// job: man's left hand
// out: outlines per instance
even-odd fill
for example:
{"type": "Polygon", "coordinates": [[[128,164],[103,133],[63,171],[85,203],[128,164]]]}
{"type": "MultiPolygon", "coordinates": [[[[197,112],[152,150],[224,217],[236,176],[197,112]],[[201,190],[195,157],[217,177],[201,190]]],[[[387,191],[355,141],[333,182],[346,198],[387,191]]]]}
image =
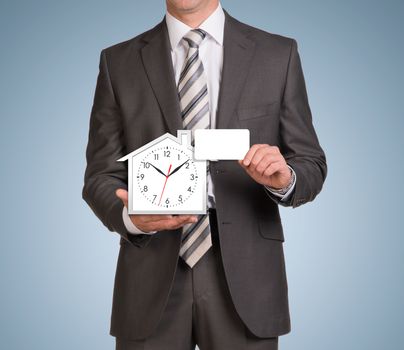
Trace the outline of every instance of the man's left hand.
{"type": "Polygon", "coordinates": [[[254,180],[259,183],[276,189],[287,187],[292,179],[291,171],[288,166],[278,147],[276,146],[271,146],[267,144],[254,144],[245,155],[244,159],[238,161],[239,163],[254,180]]]}

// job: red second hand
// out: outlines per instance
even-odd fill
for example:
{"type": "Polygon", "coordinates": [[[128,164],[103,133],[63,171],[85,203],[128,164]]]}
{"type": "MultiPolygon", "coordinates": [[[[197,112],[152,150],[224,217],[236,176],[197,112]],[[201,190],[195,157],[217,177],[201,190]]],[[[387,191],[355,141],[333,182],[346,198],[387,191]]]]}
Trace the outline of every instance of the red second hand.
{"type": "Polygon", "coordinates": [[[172,165],[173,164],[170,164],[167,175],[166,176],[165,182],[164,185],[160,198],[158,206],[159,205],[160,205],[161,200],[165,189],[166,185],[170,172],[172,165]]]}

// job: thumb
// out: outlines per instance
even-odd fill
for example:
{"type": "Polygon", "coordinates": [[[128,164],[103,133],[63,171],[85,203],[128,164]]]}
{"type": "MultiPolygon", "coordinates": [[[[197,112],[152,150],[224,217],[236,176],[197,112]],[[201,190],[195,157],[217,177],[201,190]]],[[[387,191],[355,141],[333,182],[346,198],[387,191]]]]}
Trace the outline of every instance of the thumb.
{"type": "Polygon", "coordinates": [[[128,204],[128,192],[124,189],[117,189],[115,192],[116,196],[122,200],[123,203],[127,208],[128,204]]]}
{"type": "Polygon", "coordinates": [[[238,163],[242,168],[246,169],[247,168],[243,163],[243,159],[239,160],[238,159],[238,163]]]}

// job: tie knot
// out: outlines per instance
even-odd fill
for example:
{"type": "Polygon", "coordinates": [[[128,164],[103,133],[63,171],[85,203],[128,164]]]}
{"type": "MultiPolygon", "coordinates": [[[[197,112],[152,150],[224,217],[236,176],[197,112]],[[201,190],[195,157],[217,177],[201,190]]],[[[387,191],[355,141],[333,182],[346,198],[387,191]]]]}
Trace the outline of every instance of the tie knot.
{"type": "Polygon", "coordinates": [[[183,39],[188,43],[189,47],[198,48],[201,43],[206,36],[207,33],[203,30],[198,28],[199,29],[194,29],[189,31],[183,38],[183,39]]]}

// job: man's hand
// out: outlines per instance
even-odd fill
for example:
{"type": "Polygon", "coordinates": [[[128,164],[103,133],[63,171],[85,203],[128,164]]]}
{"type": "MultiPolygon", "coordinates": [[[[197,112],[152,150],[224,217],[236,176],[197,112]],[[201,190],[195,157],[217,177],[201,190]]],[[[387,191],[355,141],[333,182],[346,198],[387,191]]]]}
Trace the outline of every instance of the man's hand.
{"type": "MultiPolygon", "coordinates": [[[[166,230],[171,230],[176,229],[183,226],[188,223],[195,223],[197,220],[197,216],[193,215],[179,215],[175,216],[171,215],[156,215],[129,215],[131,220],[133,224],[141,230],[145,232],[157,231],[166,230]]],[[[117,189],[115,193],[118,198],[120,198],[125,206],[128,207],[128,192],[123,189],[117,189]]]]}
{"type": "Polygon", "coordinates": [[[239,160],[238,162],[255,181],[263,185],[269,186],[275,189],[280,189],[288,186],[293,177],[287,164],[278,147],[265,144],[255,144],[250,149],[245,156],[243,160],[239,160]]]}

